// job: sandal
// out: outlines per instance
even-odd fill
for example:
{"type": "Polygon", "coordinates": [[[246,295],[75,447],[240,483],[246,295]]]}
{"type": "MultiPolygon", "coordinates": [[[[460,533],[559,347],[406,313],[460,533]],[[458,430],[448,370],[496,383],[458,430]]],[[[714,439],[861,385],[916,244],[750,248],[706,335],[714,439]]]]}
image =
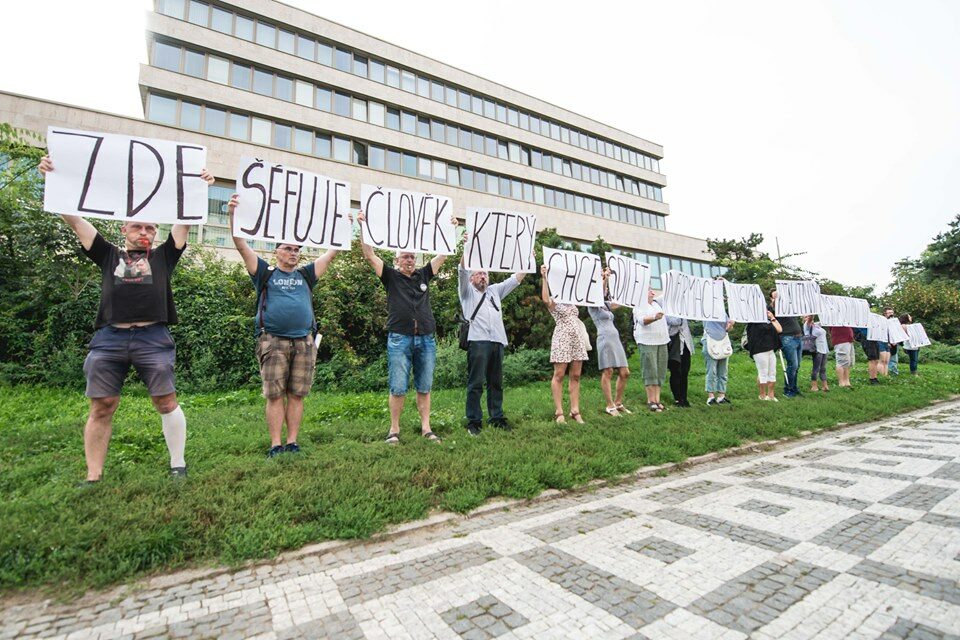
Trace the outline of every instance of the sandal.
{"type": "Polygon", "coordinates": [[[628,410],[622,403],[617,405],[615,407],[619,413],[624,414],[628,414],[626,415],[632,414],[632,411],[628,410]]]}
{"type": "Polygon", "coordinates": [[[651,402],[649,404],[648,402],[648,407],[651,412],[656,412],[660,411],[659,407],[657,403],[651,402]]]}
{"type": "Polygon", "coordinates": [[[421,433],[422,437],[428,440],[433,442],[440,443],[441,439],[435,434],[431,431],[427,431],[429,432],[421,433]]]}
{"type": "Polygon", "coordinates": [[[565,424],[565,418],[564,413],[561,411],[555,413],[555,422],[559,424],[565,424]]]}
{"type": "Polygon", "coordinates": [[[661,412],[665,410],[665,406],[661,403],[657,403],[658,409],[661,412]]]}
{"type": "Polygon", "coordinates": [[[579,424],[585,424],[585,422],[582,417],[579,411],[571,411],[570,416],[570,417],[574,420],[579,424]]]}
{"type": "Polygon", "coordinates": [[[618,417],[621,415],[616,407],[606,407],[604,410],[605,413],[611,416],[618,417]]]}
{"type": "Polygon", "coordinates": [[[385,439],[384,442],[390,445],[398,445],[400,442],[400,437],[399,433],[388,433],[388,435],[385,439]]]}

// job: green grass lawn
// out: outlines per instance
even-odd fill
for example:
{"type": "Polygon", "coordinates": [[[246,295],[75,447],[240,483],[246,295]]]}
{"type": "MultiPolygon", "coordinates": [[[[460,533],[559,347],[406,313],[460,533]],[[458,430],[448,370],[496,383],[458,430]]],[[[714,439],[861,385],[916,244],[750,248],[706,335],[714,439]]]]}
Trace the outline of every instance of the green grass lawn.
{"type": "MultiPolygon", "coordinates": [[[[393,448],[382,443],[388,424],[385,394],[315,394],[308,399],[299,455],[265,459],[268,442],[259,393],[250,390],[180,397],[188,419],[187,459],[191,476],[181,484],[166,478],[167,456],[159,421],[141,387],[126,394],[118,411],[103,482],[91,490],[75,488],[84,473],[82,431],[87,405],[81,393],[34,387],[0,388],[0,590],[55,586],[61,593],[109,585],[149,573],[218,562],[239,563],[325,539],[366,537],[389,525],[424,517],[434,508],[465,512],[494,496],[532,497],[548,488],[568,489],[596,478],[614,478],[643,466],[673,461],[740,444],[877,418],[916,408],[960,392],[960,366],[925,364],[918,378],[905,375],[867,387],[865,365],[857,366],[853,388],[772,403],[757,400],[753,362],[738,352],[731,362],[730,406],[705,407],[703,361],[697,353],[690,378],[692,409],[671,408],[659,415],[644,410],[640,376],[631,379],[627,400],[635,415],[622,418],[605,417],[597,378],[583,380],[582,408],[587,425],[554,425],[548,383],[538,383],[506,391],[505,409],[517,427],[510,434],[487,428],[479,438],[470,438],[461,427],[465,390],[437,390],[434,394],[433,429],[445,439],[440,446],[420,439],[411,397],[404,420],[402,445],[393,448]]],[[[809,358],[801,368],[801,381],[810,374],[809,358]]]]}

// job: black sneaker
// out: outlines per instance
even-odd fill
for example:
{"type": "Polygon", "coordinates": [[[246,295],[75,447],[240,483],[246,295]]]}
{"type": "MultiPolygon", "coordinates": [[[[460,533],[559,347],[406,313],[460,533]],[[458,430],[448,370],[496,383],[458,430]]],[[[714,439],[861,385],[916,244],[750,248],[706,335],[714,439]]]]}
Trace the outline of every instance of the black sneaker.
{"type": "Polygon", "coordinates": [[[869,384],[872,385],[878,385],[880,384],[878,379],[876,378],[871,378],[869,384]]]}
{"type": "Polygon", "coordinates": [[[471,422],[467,424],[466,429],[470,435],[475,436],[479,436],[481,432],[481,424],[476,422],[471,422]]]}
{"type": "Polygon", "coordinates": [[[717,399],[716,403],[719,404],[732,404],[732,403],[727,397],[723,397],[718,399],[717,399]]]}
{"type": "Polygon", "coordinates": [[[187,477],[187,466],[181,467],[171,467],[169,473],[171,478],[176,479],[183,479],[187,477]]]}
{"type": "Polygon", "coordinates": [[[713,397],[711,397],[707,399],[706,403],[708,406],[718,404],[722,402],[713,397]]]}
{"type": "Polygon", "coordinates": [[[300,448],[296,442],[291,443],[287,443],[285,447],[283,448],[284,452],[291,453],[300,453],[300,448]]]}
{"type": "Polygon", "coordinates": [[[504,419],[490,421],[489,423],[492,427],[506,431],[512,431],[512,426],[506,418],[502,418],[504,419]]]}
{"type": "Polygon", "coordinates": [[[278,445],[269,449],[267,456],[269,458],[273,458],[283,453],[284,451],[284,446],[278,445]]]}

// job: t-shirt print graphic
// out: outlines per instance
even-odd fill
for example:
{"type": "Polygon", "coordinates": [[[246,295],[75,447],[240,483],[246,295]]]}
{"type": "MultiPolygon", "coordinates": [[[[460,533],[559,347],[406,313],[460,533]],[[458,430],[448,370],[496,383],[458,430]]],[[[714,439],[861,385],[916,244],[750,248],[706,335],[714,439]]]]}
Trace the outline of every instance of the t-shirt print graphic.
{"type": "Polygon", "coordinates": [[[132,252],[120,251],[118,263],[113,273],[115,285],[128,284],[152,284],[152,271],[147,252],[137,251],[132,252]]]}

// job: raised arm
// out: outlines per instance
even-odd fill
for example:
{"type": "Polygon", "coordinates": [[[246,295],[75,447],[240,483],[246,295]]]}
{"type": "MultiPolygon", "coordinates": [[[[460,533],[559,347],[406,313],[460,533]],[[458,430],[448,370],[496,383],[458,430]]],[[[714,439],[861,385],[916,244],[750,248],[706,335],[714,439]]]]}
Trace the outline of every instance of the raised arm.
{"type": "MultiPolygon", "coordinates": [[[[439,271],[439,270],[449,257],[448,255],[436,255],[431,261],[432,272],[436,275],[439,271]]],[[[456,217],[452,215],[451,220],[452,225],[456,228],[458,226],[459,222],[456,217]]]]}
{"type": "MultiPolygon", "coordinates": [[[[173,236],[176,248],[179,249],[183,248],[186,244],[190,228],[190,225],[175,224],[171,229],[171,236],[173,236]]],[[[205,168],[201,172],[200,177],[206,182],[208,186],[213,184],[215,178],[205,168]]]]}
{"type": "MultiPolygon", "coordinates": [[[[87,220],[81,216],[61,215],[62,220],[73,230],[85,250],[89,250],[92,246],[98,232],[94,226],[87,220]]],[[[43,177],[49,172],[54,170],[52,162],[49,156],[44,156],[39,164],[38,169],[43,177]]]]}
{"type": "Polygon", "coordinates": [[[542,283],[541,290],[541,298],[549,310],[553,311],[556,305],[555,301],[550,297],[549,286],[547,279],[547,266],[542,264],[540,270],[542,283]]]}
{"type": "Polygon", "coordinates": [[[233,194],[228,204],[228,212],[232,239],[235,246],[242,258],[245,266],[250,275],[255,275],[257,271],[258,261],[257,255],[249,246],[245,239],[235,236],[232,232],[234,227],[233,218],[238,202],[238,194],[233,194]]]}
{"type": "Polygon", "coordinates": [[[770,311],[768,309],[767,313],[768,319],[771,323],[778,334],[782,333],[782,327],[775,315],[770,311]]]}
{"type": "Polygon", "coordinates": [[[609,300],[609,283],[608,281],[610,273],[609,267],[605,267],[602,273],[603,283],[603,290],[604,298],[606,301],[607,307],[612,311],[618,309],[621,305],[618,304],[609,300]]]}
{"type": "MultiPolygon", "coordinates": [[[[363,256],[366,260],[373,268],[378,278],[382,276],[384,265],[383,261],[375,254],[373,248],[364,242],[362,231],[360,237],[361,251],[363,256]]],[[[365,220],[365,215],[362,210],[358,212],[357,221],[362,225],[365,220]]]]}

